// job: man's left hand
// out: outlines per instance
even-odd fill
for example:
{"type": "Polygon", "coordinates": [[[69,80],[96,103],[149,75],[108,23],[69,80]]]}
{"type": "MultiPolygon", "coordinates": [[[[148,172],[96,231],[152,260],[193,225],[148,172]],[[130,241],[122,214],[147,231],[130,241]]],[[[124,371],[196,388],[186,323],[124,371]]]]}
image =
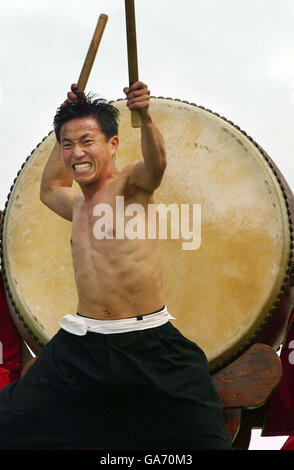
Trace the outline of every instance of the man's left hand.
{"type": "Polygon", "coordinates": [[[139,81],[133,84],[129,87],[125,87],[123,90],[127,97],[127,105],[130,110],[139,110],[141,116],[148,115],[150,96],[150,92],[147,86],[143,82],[139,81]]]}

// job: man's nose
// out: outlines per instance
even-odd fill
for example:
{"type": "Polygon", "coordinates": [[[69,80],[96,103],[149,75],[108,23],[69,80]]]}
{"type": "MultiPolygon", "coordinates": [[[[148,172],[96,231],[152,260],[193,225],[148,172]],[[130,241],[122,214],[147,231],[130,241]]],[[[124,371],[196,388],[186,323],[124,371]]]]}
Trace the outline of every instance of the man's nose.
{"type": "Polygon", "coordinates": [[[75,145],[73,149],[73,154],[71,155],[75,158],[80,158],[84,156],[85,155],[85,151],[84,150],[81,146],[77,145],[75,145]]]}

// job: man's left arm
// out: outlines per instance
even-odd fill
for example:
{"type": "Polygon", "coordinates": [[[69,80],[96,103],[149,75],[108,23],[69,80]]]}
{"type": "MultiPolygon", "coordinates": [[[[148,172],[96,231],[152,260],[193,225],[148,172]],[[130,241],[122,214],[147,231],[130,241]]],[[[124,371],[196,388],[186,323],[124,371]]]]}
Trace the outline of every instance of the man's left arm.
{"type": "Polygon", "coordinates": [[[127,105],[130,110],[138,110],[141,118],[141,144],[143,157],[143,161],[137,162],[130,175],[130,184],[135,184],[139,187],[148,191],[154,191],[160,185],[166,166],[166,156],[164,140],[159,130],[153,121],[152,117],[149,110],[149,99],[150,93],[146,85],[141,82],[136,82],[131,87],[123,89],[127,96],[127,105]]]}

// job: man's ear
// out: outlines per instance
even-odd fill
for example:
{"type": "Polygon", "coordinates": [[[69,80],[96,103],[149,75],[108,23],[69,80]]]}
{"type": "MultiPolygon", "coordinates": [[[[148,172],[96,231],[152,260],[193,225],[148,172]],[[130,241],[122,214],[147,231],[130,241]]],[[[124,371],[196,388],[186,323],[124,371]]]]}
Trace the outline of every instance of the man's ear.
{"type": "Polygon", "coordinates": [[[118,150],[119,142],[119,138],[116,134],[115,136],[111,137],[110,141],[112,153],[112,155],[114,158],[118,150]]]}

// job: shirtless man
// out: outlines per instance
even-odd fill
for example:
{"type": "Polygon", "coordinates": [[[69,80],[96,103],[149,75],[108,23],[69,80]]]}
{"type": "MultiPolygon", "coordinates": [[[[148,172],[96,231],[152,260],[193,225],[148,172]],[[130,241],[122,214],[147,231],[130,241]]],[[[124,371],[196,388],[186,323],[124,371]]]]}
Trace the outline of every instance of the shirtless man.
{"type": "Polygon", "coordinates": [[[72,222],[72,255],[78,295],[77,315],[66,315],[60,320],[61,329],[43,349],[37,359],[20,380],[4,388],[0,393],[0,449],[79,449],[95,447],[106,449],[231,449],[231,440],[224,423],[221,406],[208,370],[206,357],[196,344],[185,338],[171,323],[162,292],[159,239],[131,239],[118,233],[116,221],[116,196],[123,196],[125,209],[135,202],[145,209],[140,219],[147,226],[148,204],[154,203],[154,192],[161,182],[166,165],[165,144],[149,112],[149,89],[141,82],[137,82],[125,90],[129,109],[140,111],[143,160],[128,165],[120,172],[115,165],[115,156],[118,149],[117,112],[113,106],[78,95],[75,84],[68,94],[68,99],[59,109],[54,120],[57,143],[45,167],[41,184],[41,200],[51,209],[62,217],[72,222]],[[94,228],[100,203],[112,208],[114,217],[107,225],[107,238],[95,236],[94,228]],[[82,190],[71,187],[74,179],[82,190]]]}
{"type": "MultiPolygon", "coordinates": [[[[162,136],[153,122],[148,108],[149,100],[149,91],[145,85],[139,82],[130,89],[125,88],[129,109],[140,109],[142,124],[142,149],[144,160],[128,165],[120,173],[115,164],[115,158],[120,140],[116,134],[107,139],[96,120],[92,116],[68,121],[61,128],[58,137],[61,145],[57,144],[48,162],[43,175],[41,187],[41,200],[56,213],[72,222],[72,253],[79,300],[77,310],[81,315],[108,320],[126,318],[153,312],[163,307],[164,303],[162,292],[159,240],[130,240],[126,235],[121,239],[116,239],[116,196],[123,196],[125,207],[132,203],[141,204],[147,217],[148,204],[154,203],[154,191],[160,184],[166,165],[165,147],[162,136]],[[106,239],[97,240],[93,234],[93,227],[98,218],[93,215],[95,206],[102,203],[107,204],[112,208],[114,224],[106,239]],[[82,191],[72,188],[72,179],[78,183],[82,191]],[[62,160],[60,157],[61,146],[62,160]]],[[[75,102],[76,95],[71,91],[68,95],[75,102]]]]}

